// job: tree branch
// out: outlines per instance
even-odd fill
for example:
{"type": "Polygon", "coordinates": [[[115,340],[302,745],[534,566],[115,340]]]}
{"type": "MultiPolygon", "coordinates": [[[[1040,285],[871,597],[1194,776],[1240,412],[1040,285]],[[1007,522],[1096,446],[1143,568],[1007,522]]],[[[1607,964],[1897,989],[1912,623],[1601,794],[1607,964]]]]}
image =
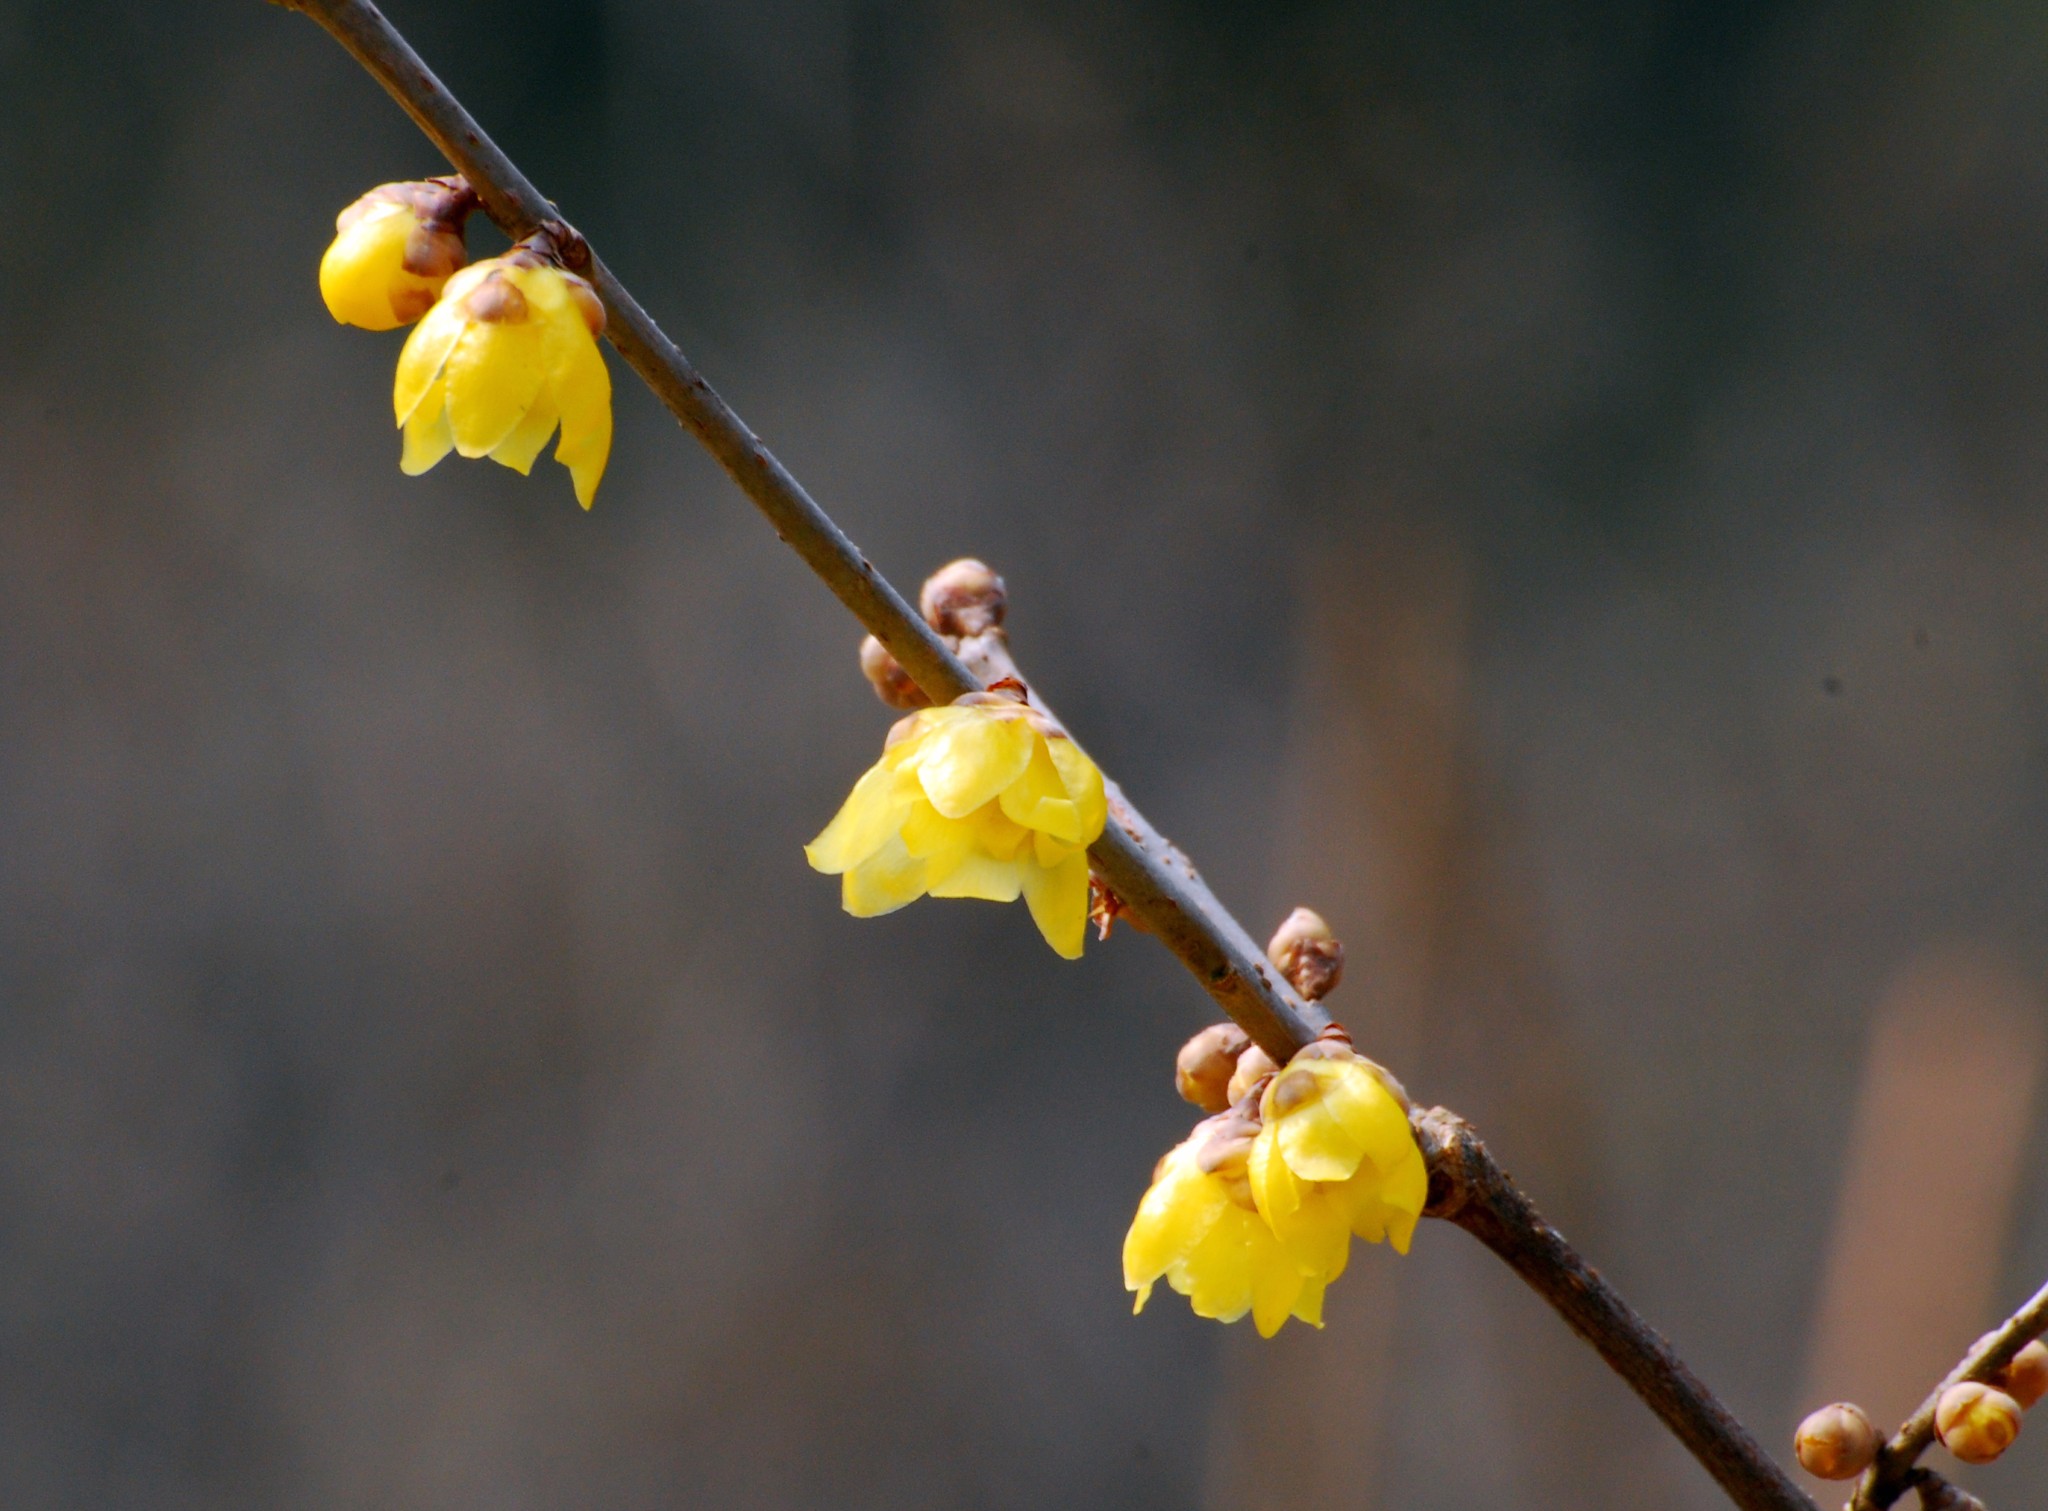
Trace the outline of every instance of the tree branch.
{"type": "MultiPolygon", "coordinates": [[[[611,343],[687,430],[714,456],[785,541],[937,704],[982,687],[982,681],[923,620],[699,374],[611,272],[481,129],[369,0],[274,0],[317,21],[376,79],[474,187],[492,220],[515,240],[547,226],[573,269],[589,278],[606,307],[611,343]]],[[[1648,1325],[1550,1227],[1462,1121],[1439,1109],[1416,1119],[1417,1135],[1431,1170],[1431,1213],[1463,1226],[1499,1255],[1614,1367],[1745,1511],[1816,1511],[1815,1507],[1648,1325]]],[[[1278,977],[1248,933],[1210,892],[1193,866],[1111,785],[1112,821],[1090,852],[1091,862],[1135,921],[1179,958],[1227,1014],[1281,1064],[1312,1040],[1328,1019],[1278,977]]]]}
{"type": "Polygon", "coordinates": [[[1880,1511],[1894,1504],[1912,1484],[1917,1459],[1934,1441],[1936,1412],[1940,1398],[1949,1387],[1967,1381],[1983,1381],[2010,1362],[2026,1344],[2048,1332],[2048,1285],[2044,1285],[2006,1322],[1978,1342],[1932,1392],[1880,1452],[1878,1458],[1861,1479],[1846,1511],[1880,1511]]]}

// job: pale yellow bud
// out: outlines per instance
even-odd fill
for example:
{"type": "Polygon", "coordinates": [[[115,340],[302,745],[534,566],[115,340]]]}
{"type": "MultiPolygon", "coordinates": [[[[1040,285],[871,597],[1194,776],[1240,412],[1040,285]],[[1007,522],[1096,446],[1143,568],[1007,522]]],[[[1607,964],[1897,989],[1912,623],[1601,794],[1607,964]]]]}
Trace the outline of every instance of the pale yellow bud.
{"type": "Polygon", "coordinates": [[[2026,1344],[2008,1364],[1991,1376],[1989,1382],[2013,1397],[2023,1409],[2030,1409],[2048,1393],[2048,1345],[2037,1339],[2026,1344]]]}
{"type": "Polygon", "coordinates": [[[864,638],[858,651],[861,670],[881,700],[889,707],[907,710],[915,710],[930,706],[930,700],[895,658],[877,638],[871,635],[864,638]]]}
{"type": "Polygon", "coordinates": [[[1940,1397],[1936,1411],[1936,1431],[1944,1445],[1958,1459],[1969,1464],[1984,1464],[1995,1460],[2013,1443],[2020,1429],[2023,1411],[2015,1399],[1996,1387],[1976,1382],[1962,1382],[1948,1388],[1940,1397]]]}
{"type": "Polygon", "coordinates": [[[1877,1431],[1865,1413],[1853,1403],[1841,1402],[1818,1409],[1802,1420],[1795,1438],[1795,1453],[1802,1467],[1821,1479],[1844,1480],[1858,1476],[1874,1462],[1880,1443],[1877,1431]]]}
{"type": "Polygon", "coordinates": [[[1239,1058],[1249,1044],[1248,1034],[1234,1023],[1220,1023],[1203,1030],[1188,1041],[1179,1052],[1176,1061],[1176,1086],[1182,1098],[1210,1113],[1221,1113],[1231,1105],[1228,1088],[1239,1058]]]}
{"type": "Polygon", "coordinates": [[[1335,937],[1326,921],[1310,908],[1298,907],[1281,925],[1267,946],[1267,956],[1304,998],[1313,1002],[1328,994],[1341,981],[1345,956],[1343,946],[1335,937]]]}
{"type": "Polygon", "coordinates": [[[920,597],[920,609],[930,626],[941,634],[956,636],[975,636],[1002,625],[1006,610],[1006,591],[1003,579],[982,561],[964,557],[941,568],[925,581],[920,597]]]}
{"type": "Polygon", "coordinates": [[[1261,1048],[1254,1044],[1247,1047],[1240,1055],[1226,1090],[1227,1102],[1234,1104],[1241,1100],[1269,1075],[1278,1069],[1273,1059],[1261,1048]]]}

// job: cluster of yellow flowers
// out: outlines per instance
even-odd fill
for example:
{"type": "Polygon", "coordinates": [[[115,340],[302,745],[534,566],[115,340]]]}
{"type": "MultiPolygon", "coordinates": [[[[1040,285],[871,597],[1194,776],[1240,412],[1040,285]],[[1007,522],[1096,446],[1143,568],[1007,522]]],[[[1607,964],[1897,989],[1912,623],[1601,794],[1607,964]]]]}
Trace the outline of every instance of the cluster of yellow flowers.
{"type": "Polygon", "coordinates": [[[608,458],[612,434],[610,379],[596,340],[604,326],[604,309],[587,281],[559,266],[545,232],[529,238],[502,255],[467,266],[462,227],[476,200],[466,182],[453,178],[378,186],[343,211],[319,272],[322,296],[338,322],[384,331],[417,321],[400,355],[394,389],[395,422],[403,429],[402,471],[417,476],[454,450],[467,458],[487,456],[524,475],[559,426],[556,459],[568,468],[579,504],[589,508],[608,458]]]}
{"type": "Polygon", "coordinates": [[[1229,1108],[1207,1119],[1161,1160],[1124,1243],[1124,1279],[1140,1311],[1160,1278],[1188,1299],[1195,1314],[1228,1322],[1250,1313],[1261,1336],[1271,1337],[1292,1316],[1321,1328],[1324,1289],[1346,1269],[1351,1238],[1386,1242],[1405,1254],[1426,1199],[1427,1174],[1401,1098],[1375,1065],[1355,1054],[1339,1031],[1304,1048],[1279,1072],[1234,1029],[1228,1036],[1197,1036],[1204,1053],[1257,1058],[1265,1067],[1229,1108]]]}
{"type": "MultiPolygon", "coordinates": [[[[1234,1028],[1200,1035],[1182,1056],[1182,1090],[1213,1114],[1161,1161],[1124,1244],[1124,1276],[1140,1310],[1160,1278],[1189,1298],[1196,1314],[1230,1321],[1249,1313],[1269,1337],[1292,1315],[1320,1327],[1324,1289],[1345,1269],[1353,1236],[1406,1249],[1425,1198],[1426,1177],[1401,1096],[1338,1032],[1305,1048],[1280,1070],[1234,1028]]],[[[379,331],[414,324],[398,359],[393,408],[403,434],[402,471],[419,475],[453,452],[492,459],[525,475],[550,437],[586,509],[606,466],[612,431],[609,375],[596,341],[606,317],[591,285],[562,266],[547,232],[470,266],[462,232],[477,197],[460,177],[378,186],[342,212],[318,275],[323,299],[337,321],[379,331]]],[[[888,913],[924,896],[1025,902],[1040,933],[1061,957],[1080,957],[1092,902],[1088,849],[1104,832],[1109,811],[1103,774],[1069,735],[1008,679],[942,707],[919,707],[890,731],[881,756],[805,853],[815,870],[841,876],[844,909],[860,918],[888,913]]],[[[1002,580],[980,562],[960,561],[926,584],[925,617],[951,643],[1002,638],[1002,580]]],[[[1340,976],[1343,951],[1316,915],[1300,909],[1269,948],[1276,966],[1312,999],[1340,976]]],[[[916,707],[924,696],[878,644],[863,652],[863,666],[886,702],[916,707]]]]}

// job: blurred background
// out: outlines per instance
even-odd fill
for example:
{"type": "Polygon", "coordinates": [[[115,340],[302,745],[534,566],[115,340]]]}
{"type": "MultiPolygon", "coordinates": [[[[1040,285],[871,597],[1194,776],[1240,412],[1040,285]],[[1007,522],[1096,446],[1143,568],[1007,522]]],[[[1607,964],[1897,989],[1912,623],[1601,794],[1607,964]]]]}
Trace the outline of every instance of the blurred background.
{"type": "MultiPolygon", "coordinates": [[[[1470,1115],[1542,1204],[1782,1458],[1806,1408],[1850,1396],[1889,1424],[2048,1272],[2048,1119],[2042,1115],[2048,809],[2048,12],[1999,3],[1079,4],[1069,0],[390,0],[392,17],[793,469],[902,586],[970,551],[1009,576],[1015,647],[1077,732],[1261,936],[1297,902],[1319,907],[1352,946],[1335,1013],[1417,1093],[1470,1115]]],[[[1361,1249],[1320,1333],[1219,1328],[1166,1294],[1131,1319],[1118,1245],[1154,1161],[1190,1124],[1169,1061],[1212,1008],[1164,951],[1123,932],[1070,966],[1040,945],[1022,908],[932,903],[857,924],[800,857],[891,722],[854,669],[857,630],[620,366],[612,469],[586,517],[554,462],[399,475],[388,388],[400,337],[336,328],[313,283],[335,212],[370,184],[443,168],[395,107],[313,24],[264,4],[0,3],[0,605],[0,1503],[21,1508],[1715,1507],[1713,1485],[1537,1301],[1461,1232],[1427,1225],[1409,1258],[1361,1249]]],[[[1999,1511],[2048,1509],[2048,1441],[1963,1477],[1999,1511]]]]}

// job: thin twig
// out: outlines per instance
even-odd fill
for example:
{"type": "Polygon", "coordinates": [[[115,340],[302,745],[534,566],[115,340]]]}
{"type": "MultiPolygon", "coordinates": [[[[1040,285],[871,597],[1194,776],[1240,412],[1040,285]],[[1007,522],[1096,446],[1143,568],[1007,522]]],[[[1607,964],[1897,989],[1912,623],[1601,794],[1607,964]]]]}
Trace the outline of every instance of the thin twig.
{"type": "Polygon", "coordinates": [[[1953,1385],[1967,1381],[1983,1381],[2010,1362],[2025,1345],[2048,1332],[2048,1285],[2044,1285],[2007,1321],[1976,1344],[1930,1394],[1881,1451],[1877,1459],[1860,1481],[1847,1511],[1879,1511],[1894,1504],[1910,1486],[1916,1460],[1934,1441],[1936,1412],[1941,1396],[1953,1385]]]}
{"type": "MultiPolygon", "coordinates": [[[[547,226],[573,268],[590,279],[608,310],[607,334],[621,355],[685,427],[709,450],[798,555],[936,703],[983,686],[698,373],[629,293],[466,112],[369,0],[273,0],[317,20],[377,80],[474,187],[492,220],[515,240],[547,226]]],[[[1461,1121],[1440,1110],[1417,1119],[1417,1132],[1431,1167],[1432,1212],[1464,1226],[1506,1261],[1621,1374],[1745,1511],[1817,1511],[1813,1505],[1682,1363],[1542,1218],[1461,1121]]],[[[1281,1063],[1312,1040],[1327,1019],[1274,972],[1247,932],[1211,893],[1191,864],[1112,786],[1112,820],[1089,857],[1137,925],[1169,947],[1231,1018],[1281,1063]]]]}

